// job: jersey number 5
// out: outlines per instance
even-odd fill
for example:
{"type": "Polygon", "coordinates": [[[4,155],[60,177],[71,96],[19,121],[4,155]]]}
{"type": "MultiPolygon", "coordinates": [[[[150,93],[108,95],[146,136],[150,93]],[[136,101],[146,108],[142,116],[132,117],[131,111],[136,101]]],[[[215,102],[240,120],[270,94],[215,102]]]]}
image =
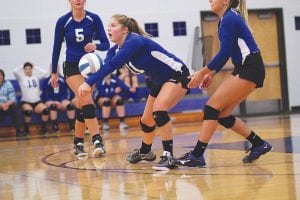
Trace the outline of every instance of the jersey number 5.
{"type": "Polygon", "coordinates": [[[77,42],[82,42],[84,39],[83,29],[81,28],[79,29],[75,29],[76,41],[77,42]]]}

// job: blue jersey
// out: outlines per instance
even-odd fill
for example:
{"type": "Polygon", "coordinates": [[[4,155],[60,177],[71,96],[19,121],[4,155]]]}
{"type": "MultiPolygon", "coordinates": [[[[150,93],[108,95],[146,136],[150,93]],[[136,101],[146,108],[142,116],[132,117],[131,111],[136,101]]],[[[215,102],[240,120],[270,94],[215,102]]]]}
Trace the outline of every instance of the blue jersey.
{"type": "Polygon", "coordinates": [[[232,63],[236,66],[242,65],[248,54],[260,52],[257,45],[248,27],[240,15],[233,9],[228,9],[223,16],[220,21],[218,27],[218,35],[220,42],[220,49],[216,56],[212,59],[210,63],[207,65],[210,70],[214,70],[217,72],[223,67],[231,56],[232,63]]]}
{"type": "Polygon", "coordinates": [[[65,39],[66,45],[66,62],[79,62],[80,58],[85,54],[84,46],[89,43],[93,40],[100,40],[100,44],[96,44],[98,50],[103,51],[108,50],[110,45],[108,40],[104,29],[103,24],[99,16],[93,13],[86,11],[85,17],[79,22],[75,21],[72,16],[72,11],[63,16],[59,18],[56,24],[54,42],[52,56],[52,73],[57,73],[57,66],[62,44],[65,39]]]}
{"type": "Polygon", "coordinates": [[[89,77],[86,81],[89,85],[92,85],[98,81],[100,81],[107,75],[117,69],[125,65],[134,73],[147,73],[151,78],[152,84],[157,85],[161,85],[172,77],[177,71],[181,71],[181,69],[184,64],[181,60],[174,55],[170,53],[159,45],[159,44],[148,38],[134,33],[129,33],[126,38],[120,49],[119,50],[117,44],[109,50],[104,64],[99,71],[89,77]]]}
{"type": "Polygon", "coordinates": [[[68,99],[67,95],[68,93],[68,88],[63,78],[61,77],[59,77],[59,79],[57,83],[58,85],[58,87],[54,89],[51,85],[50,78],[50,76],[42,81],[41,87],[42,91],[41,100],[44,102],[51,100],[52,101],[58,101],[60,102],[66,99],[68,99]]]}
{"type": "Polygon", "coordinates": [[[109,83],[104,80],[100,81],[99,80],[96,84],[96,88],[98,92],[97,97],[106,97],[111,98],[116,95],[115,90],[118,86],[119,87],[124,90],[129,91],[130,88],[122,81],[117,77],[111,77],[111,79],[109,83]]]}

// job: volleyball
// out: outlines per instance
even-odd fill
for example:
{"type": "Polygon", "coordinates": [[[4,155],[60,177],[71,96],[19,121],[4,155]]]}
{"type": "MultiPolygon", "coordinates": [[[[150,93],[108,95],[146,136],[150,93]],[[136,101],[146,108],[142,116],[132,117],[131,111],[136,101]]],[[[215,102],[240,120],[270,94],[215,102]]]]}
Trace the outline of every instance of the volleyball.
{"type": "Polygon", "coordinates": [[[83,77],[87,78],[91,75],[96,72],[102,67],[103,63],[103,62],[100,56],[94,53],[88,53],[81,57],[81,58],[79,62],[79,70],[83,77]]]}

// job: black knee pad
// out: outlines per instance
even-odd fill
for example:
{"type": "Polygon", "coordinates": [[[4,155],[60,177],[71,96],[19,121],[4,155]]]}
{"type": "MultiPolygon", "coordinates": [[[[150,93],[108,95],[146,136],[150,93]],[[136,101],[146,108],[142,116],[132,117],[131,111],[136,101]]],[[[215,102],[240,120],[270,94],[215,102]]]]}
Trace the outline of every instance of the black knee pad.
{"type": "Polygon", "coordinates": [[[143,132],[148,133],[149,133],[154,131],[156,126],[155,125],[151,127],[149,126],[148,126],[141,121],[140,120],[140,125],[143,132]]]}
{"type": "Polygon", "coordinates": [[[235,123],[236,119],[233,115],[229,115],[229,116],[221,118],[218,119],[218,122],[223,126],[226,128],[230,128],[233,127],[234,123],[235,123]]]}
{"type": "Polygon", "coordinates": [[[42,115],[49,115],[49,113],[50,113],[48,108],[46,108],[42,110],[42,115]]]}
{"type": "Polygon", "coordinates": [[[204,109],[204,115],[203,119],[206,120],[218,120],[218,118],[220,111],[208,105],[206,105],[204,109]]]}
{"type": "Polygon", "coordinates": [[[70,103],[69,103],[66,108],[67,108],[68,111],[71,111],[75,109],[74,105],[70,103]]]}
{"type": "Polygon", "coordinates": [[[84,115],[82,109],[80,109],[76,108],[76,119],[80,122],[85,122],[84,119],[84,115]]]}
{"type": "Polygon", "coordinates": [[[55,104],[51,104],[50,106],[50,110],[55,111],[57,110],[57,105],[55,104]]]}
{"type": "Polygon", "coordinates": [[[166,124],[170,121],[170,118],[167,112],[168,111],[155,111],[154,113],[153,111],[153,116],[157,126],[160,127],[164,126],[166,124]]]}
{"type": "Polygon", "coordinates": [[[86,119],[92,119],[96,117],[95,108],[93,104],[89,104],[82,107],[82,108],[85,120],[86,119]]]}
{"type": "Polygon", "coordinates": [[[109,100],[105,100],[102,105],[102,106],[106,107],[110,107],[111,105],[111,101],[109,100]]]}
{"type": "Polygon", "coordinates": [[[32,110],[26,110],[23,112],[26,117],[31,117],[31,116],[33,112],[32,110]]]}
{"type": "Polygon", "coordinates": [[[121,106],[124,105],[124,100],[121,98],[117,100],[116,103],[117,106],[121,106]]]}

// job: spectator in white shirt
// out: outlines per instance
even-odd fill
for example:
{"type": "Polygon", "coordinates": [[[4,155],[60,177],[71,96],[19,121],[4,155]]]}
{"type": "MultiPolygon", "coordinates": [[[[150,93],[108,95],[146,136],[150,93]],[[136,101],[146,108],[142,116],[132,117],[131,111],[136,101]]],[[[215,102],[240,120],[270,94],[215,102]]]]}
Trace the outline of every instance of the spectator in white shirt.
{"type": "Polygon", "coordinates": [[[40,87],[40,80],[44,78],[48,75],[48,72],[45,70],[36,66],[29,62],[25,62],[23,66],[18,68],[14,69],[14,74],[20,86],[22,95],[21,100],[21,109],[24,115],[24,130],[27,135],[30,134],[29,129],[29,125],[31,120],[31,116],[33,112],[41,115],[42,122],[42,126],[40,131],[41,135],[47,133],[47,129],[46,124],[48,120],[49,116],[49,111],[45,104],[41,102],[40,95],[41,92],[40,87]]]}

